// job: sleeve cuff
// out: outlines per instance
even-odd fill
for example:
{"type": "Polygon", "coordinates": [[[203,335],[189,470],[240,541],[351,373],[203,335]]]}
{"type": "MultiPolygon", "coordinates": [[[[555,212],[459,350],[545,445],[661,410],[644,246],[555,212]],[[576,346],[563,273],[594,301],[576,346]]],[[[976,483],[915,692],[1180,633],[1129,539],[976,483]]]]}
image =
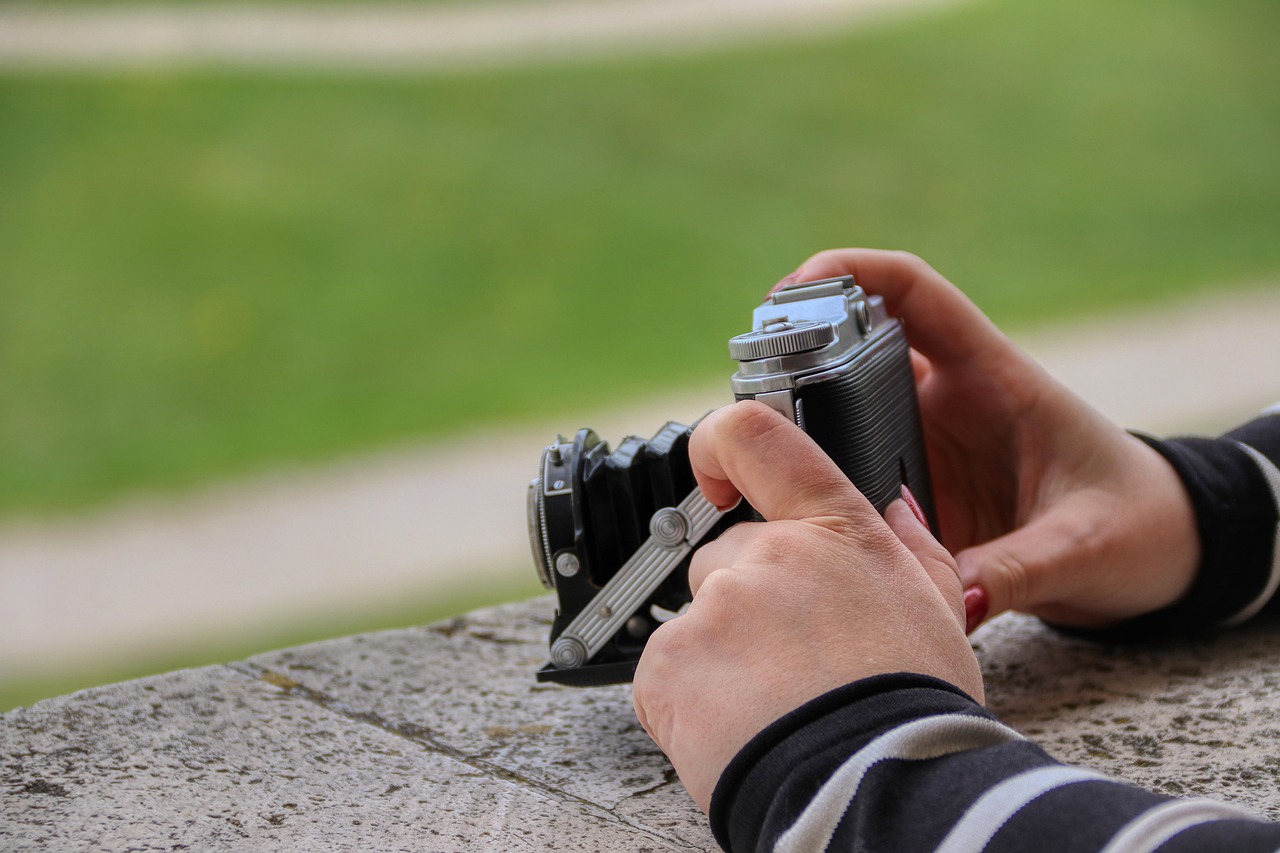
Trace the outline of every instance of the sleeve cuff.
{"type": "Polygon", "coordinates": [[[878,736],[912,720],[930,716],[959,713],[985,719],[994,719],[968,695],[940,679],[917,674],[898,673],[863,679],[812,700],[764,729],[739,752],[723,773],[714,792],[710,809],[711,826],[718,843],[727,851],[770,849],[775,836],[788,824],[843,762],[878,736]]]}
{"type": "MultiPolygon", "coordinates": [[[[1277,560],[1277,505],[1280,501],[1280,472],[1272,483],[1267,468],[1276,469],[1268,456],[1232,433],[1218,439],[1194,438],[1157,439],[1137,434],[1173,467],[1186,488],[1194,510],[1201,547],[1201,560],[1192,586],[1181,600],[1170,606],[1130,621],[1107,634],[1119,639],[1195,632],[1240,622],[1258,612],[1274,594],[1280,570],[1277,560]]],[[[1241,430],[1259,431],[1257,425],[1270,421],[1271,443],[1280,445],[1280,417],[1274,416],[1256,421],[1241,430]]],[[[1280,456],[1280,446],[1266,448],[1280,456]]]]}

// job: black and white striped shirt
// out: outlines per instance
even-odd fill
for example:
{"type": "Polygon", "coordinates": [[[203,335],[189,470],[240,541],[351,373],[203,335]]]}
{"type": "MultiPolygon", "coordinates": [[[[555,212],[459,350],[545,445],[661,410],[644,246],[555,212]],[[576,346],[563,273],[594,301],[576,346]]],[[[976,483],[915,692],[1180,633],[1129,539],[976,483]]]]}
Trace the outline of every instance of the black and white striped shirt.
{"type": "MultiPolygon", "coordinates": [[[[813,851],[1127,851],[1280,850],[1280,826],[1262,821],[1242,809],[1212,800],[1170,798],[1058,762],[950,684],[918,674],[898,673],[862,680],[821,696],[763,730],[737,755],[721,777],[711,804],[712,829],[725,850],[806,853],[813,851]]],[[[1146,440],[1178,471],[1193,501],[1202,547],[1202,562],[1192,588],[1180,603],[1125,625],[1126,634],[1180,633],[1241,623],[1279,601],[1280,571],[1280,405],[1219,439],[1146,440]]]]}

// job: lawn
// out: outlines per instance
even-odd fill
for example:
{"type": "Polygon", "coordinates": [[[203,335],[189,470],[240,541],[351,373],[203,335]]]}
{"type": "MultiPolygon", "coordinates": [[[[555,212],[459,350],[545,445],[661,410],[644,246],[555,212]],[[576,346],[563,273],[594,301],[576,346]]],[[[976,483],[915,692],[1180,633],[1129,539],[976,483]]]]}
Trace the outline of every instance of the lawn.
{"type": "Polygon", "coordinates": [[[743,328],[754,299],[813,249],[850,243],[911,248],[931,260],[1003,322],[1024,323],[1148,300],[1214,283],[1264,279],[1280,275],[1280,54],[1273,49],[1280,7],[1265,1],[1104,3],[985,2],[905,25],[808,44],[736,49],[704,56],[421,77],[203,74],[0,75],[0,389],[0,512],[65,510],[135,490],[182,486],[234,472],[462,432],[477,424],[573,409],[730,372],[723,341],[743,328]]]}
{"type": "MultiPolygon", "coordinates": [[[[1136,2],[991,0],[900,25],[803,44],[745,46],[698,56],[566,63],[531,69],[424,76],[224,73],[0,74],[0,514],[73,512],[136,491],[181,488],[270,466],[300,464],[374,447],[457,435],[478,425],[589,408],[670,386],[728,377],[726,337],[743,330],[756,299],[809,252],[831,245],[908,247],[934,262],[1001,322],[1023,326],[1166,299],[1208,286],[1280,281],[1280,56],[1280,5],[1262,0],[1136,2]]],[[[229,647],[163,664],[196,664],[251,652],[229,647]]],[[[320,636],[305,626],[254,643],[288,644],[320,636]]],[[[351,631],[399,623],[374,615],[351,631]]],[[[480,601],[441,603],[440,615],[480,601]]]]}

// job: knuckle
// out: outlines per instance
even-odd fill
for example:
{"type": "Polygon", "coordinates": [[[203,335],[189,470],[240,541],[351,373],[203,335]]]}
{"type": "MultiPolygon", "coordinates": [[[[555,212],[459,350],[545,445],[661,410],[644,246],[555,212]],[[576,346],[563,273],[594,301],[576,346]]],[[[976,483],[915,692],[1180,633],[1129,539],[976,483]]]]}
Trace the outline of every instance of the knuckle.
{"type": "Polygon", "coordinates": [[[672,727],[674,692],[671,688],[673,672],[661,653],[663,646],[654,642],[659,635],[655,632],[641,659],[636,671],[632,691],[633,706],[638,719],[644,729],[659,746],[666,748],[672,727]]]}
{"type": "Polygon", "coordinates": [[[754,400],[746,400],[727,408],[725,419],[721,422],[724,437],[735,445],[752,446],[779,430],[789,424],[779,413],[762,403],[754,400]]]}
{"type": "Polygon", "coordinates": [[[682,663],[687,657],[692,646],[684,627],[684,617],[679,617],[662,625],[649,637],[636,670],[633,686],[633,701],[638,712],[652,720],[660,718],[673,693],[672,687],[684,667],[682,663]]]}
{"type": "Polygon", "coordinates": [[[827,271],[837,268],[842,267],[848,249],[833,248],[820,251],[814,254],[804,263],[804,267],[815,267],[827,271]]]}
{"type": "Polygon", "coordinates": [[[688,646],[686,638],[685,621],[683,617],[677,617],[662,624],[651,634],[645,645],[643,655],[650,669],[660,669],[680,656],[682,649],[688,646]]]}
{"type": "Polygon", "coordinates": [[[1023,609],[1031,603],[1031,573],[1025,563],[1014,554],[1005,551],[997,556],[987,579],[988,593],[996,596],[1010,609],[1023,609]],[[991,590],[991,586],[998,587],[991,590]]]}
{"type": "Polygon", "coordinates": [[[959,576],[959,567],[954,555],[935,538],[931,537],[920,549],[921,555],[952,574],[959,576]]]}
{"type": "MultiPolygon", "coordinates": [[[[692,554],[688,569],[689,582],[691,589],[695,593],[699,591],[702,583],[714,570],[721,562],[718,556],[719,552],[723,550],[724,544],[718,539],[701,546],[692,554]]],[[[649,643],[653,643],[651,638],[649,643]]]]}
{"type": "Polygon", "coordinates": [[[702,581],[720,567],[728,565],[736,554],[749,545],[760,523],[743,521],[736,524],[710,541],[697,547],[691,557],[688,571],[691,585],[696,590],[702,581]]]}
{"type": "Polygon", "coordinates": [[[704,582],[695,601],[698,618],[706,624],[724,627],[732,624],[751,608],[751,602],[756,597],[758,584],[745,572],[728,568],[710,573],[704,582]]]}
{"type": "Polygon", "coordinates": [[[906,269],[917,276],[934,275],[935,271],[932,266],[915,253],[903,250],[894,250],[892,254],[895,260],[906,269]]]}
{"type": "Polygon", "coordinates": [[[846,495],[843,502],[835,505],[831,514],[809,520],[814,524],[834,535],[840,542],[847,543],[847,547],[873,551],[879,553],[896,549],[901,543],[897,536],[887,524],[881,522],[878,514],[873,518],[868,515],[875,512],[860,494],[846,495]],[[868,512],[861,512],[850,503],[859,502],[868,512]]]}

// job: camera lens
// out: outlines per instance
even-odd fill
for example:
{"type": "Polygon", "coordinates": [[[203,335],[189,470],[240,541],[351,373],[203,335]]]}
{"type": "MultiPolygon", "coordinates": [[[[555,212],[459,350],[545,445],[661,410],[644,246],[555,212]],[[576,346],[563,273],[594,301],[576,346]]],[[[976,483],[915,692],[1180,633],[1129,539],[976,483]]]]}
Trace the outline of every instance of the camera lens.
{"type": "Polygon", "coordinates": [[[546,553],[546,540],[545,517],[542,499],[542,479],[538,476],[529,483],[527,501],[527,521],[529,538],[534,564],[540,581],[546,589],[554,589],[554,581],[549,569],[549,563],[546,553]]]}

